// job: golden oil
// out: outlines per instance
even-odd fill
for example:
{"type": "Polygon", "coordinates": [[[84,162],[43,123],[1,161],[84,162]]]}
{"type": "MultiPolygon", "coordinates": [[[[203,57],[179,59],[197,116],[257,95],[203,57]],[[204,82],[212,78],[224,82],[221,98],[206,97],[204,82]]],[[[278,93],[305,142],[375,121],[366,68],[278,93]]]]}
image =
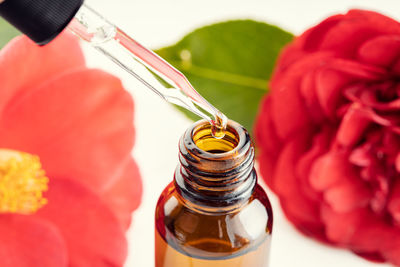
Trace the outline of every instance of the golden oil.
{"type": "Polygon", "coordinates": [[[222,138],[218,139],[213,137],[212,128],[206,121],[200,121],[189,128],[181,139],[179,146],[180,151],[179,158],[180,162],[175,173],[174,181],[166,187],[160,197],[156,208],[155,251],[155,257],[156,267],[268,267],[268,261],[272,228],[272,210],[267,196],[264,191],[257,183],[257,177],[254,167],[254,148],[248,133],[243,127],[233,121],[229,122],[222,138]]]}

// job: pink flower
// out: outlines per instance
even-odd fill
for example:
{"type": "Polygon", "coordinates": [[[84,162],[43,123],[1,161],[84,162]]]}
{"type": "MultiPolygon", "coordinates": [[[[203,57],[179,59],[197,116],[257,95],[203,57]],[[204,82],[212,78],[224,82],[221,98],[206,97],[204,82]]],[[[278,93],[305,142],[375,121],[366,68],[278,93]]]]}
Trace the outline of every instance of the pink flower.
{"type": "Polygon", "coordinates": [[[131,155],[134,137],[133,118],[133,103],[131,97],[123,88],[118,79],[102,71],[86,68],[80,47],[74,37],[63,35],[45,47],[38,47],[25,37],[19,37],[10,42],[0,53],[0,259],[2,267],[47,266],[122,266],[127,254],[125,232],[129,226],[132,212],[139,205],[141,194],[141,183],[138,169],[131,155]]]}

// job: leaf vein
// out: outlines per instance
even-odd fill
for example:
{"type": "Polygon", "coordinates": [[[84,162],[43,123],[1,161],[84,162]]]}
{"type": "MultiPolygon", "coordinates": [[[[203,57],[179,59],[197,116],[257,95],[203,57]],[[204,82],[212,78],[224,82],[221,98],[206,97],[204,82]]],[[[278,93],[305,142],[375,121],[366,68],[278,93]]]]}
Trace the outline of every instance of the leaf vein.
{"type": "Polygon", "coordinates": [[[174,66],[183,71],[189,74],[208,79],[223,82],[234,84],[234,85],[250,87],[258,90],[267,91],[268,80],[265,80],[247,76],[243,75],[226,72],[212,69],[198,66],[191,64],[189,66],[187,62],[177,61],[170,61],[174,66]]]}

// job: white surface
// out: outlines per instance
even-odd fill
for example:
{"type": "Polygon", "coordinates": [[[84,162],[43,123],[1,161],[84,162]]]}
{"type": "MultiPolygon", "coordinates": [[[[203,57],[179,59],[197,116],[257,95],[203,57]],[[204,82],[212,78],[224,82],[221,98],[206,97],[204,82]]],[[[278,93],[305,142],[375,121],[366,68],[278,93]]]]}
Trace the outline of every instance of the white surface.
{"type": "MultiPolygon", "coordinates": [[[[140,1],[118,0],[87,0],[88,4],[95,8],[137,40],[148,47],[155,48],[174,43],[186,34],[197,27],[219,21],[238,18],[250,18],[275,24],[291,32],[298,34],[331,14],[344,12],[353,6],[376,10],[400,20],[400,7],[397,0],[337,0],[333,1],[309,0],[204,0],[200,1],[188,0],[144,0],[140,1]]],[[[154,267],[153,245],[154,227],[153,216],[157,198],[165,186],[172,180],[173,172],[178,161],[178,139],[191,122],[173,108],[133,79],[130,78],[111,63],[90,49],[86,49],[90,65],[103,68],[121,77],[125,86],[133,95],[136,103],[135,120],[137,135],[134,155],[140,167],[144,185],[144,193],[141,206],[134,215],[133,225],[128,233],[129,245],[129,255],[126,267],[154,267]]],[[[270,267],[321,267],[342,266],[361,267],[376,266],[380,267],[389,266],[370,263],[346,251],[323,246],[299,234],[286,220],[283,216],[275,196],[269,193],[274,211],[274,229],[270,267]]]]}

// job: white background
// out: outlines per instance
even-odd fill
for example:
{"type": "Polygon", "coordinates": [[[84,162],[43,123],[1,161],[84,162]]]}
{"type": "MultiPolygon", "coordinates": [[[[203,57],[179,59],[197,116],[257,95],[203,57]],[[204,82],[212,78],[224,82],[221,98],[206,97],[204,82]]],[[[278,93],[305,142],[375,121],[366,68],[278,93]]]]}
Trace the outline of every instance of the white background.
{"type": "MultiPolygon", "coordinates": [[[[87,3],[144,45],[154,49],[174,43],[195,28],[228,19],[249,18],[275,24],[295,34],[299,34],[328,16],[337,13],[342,13],[353,7],[376,10],[400,20],[400,3],[396,0],[337,0],[333,1],[315,0],[206,0],[199,1],[183,0],[86,0],[87,3]]],[[[110,71],[122,79],[126,88],[131,92],[135,100],[135,123],[137,132],[134,156],[139,165],[144,183],[144,192],[141,207],[135,212],[132,227],[128,232],[129,254],[126,267],[154,267],[154,246],[153,242],[154,230],[153,214],[157,199],[162,190],[173,179],[173,172],[178,161],[178,139],[191,122],[169,105],[95,52],[85,48],[89,65],[110,71]]],[[[324,246],[299,234],[285,219],[275,196],[269,192],[274,211],[274,229],[270,265],[272,267],[320,267],[343,266],[347,267],[370,266],[384,267],[389,265],[370,263],[346,251],[324,246]]]]}

